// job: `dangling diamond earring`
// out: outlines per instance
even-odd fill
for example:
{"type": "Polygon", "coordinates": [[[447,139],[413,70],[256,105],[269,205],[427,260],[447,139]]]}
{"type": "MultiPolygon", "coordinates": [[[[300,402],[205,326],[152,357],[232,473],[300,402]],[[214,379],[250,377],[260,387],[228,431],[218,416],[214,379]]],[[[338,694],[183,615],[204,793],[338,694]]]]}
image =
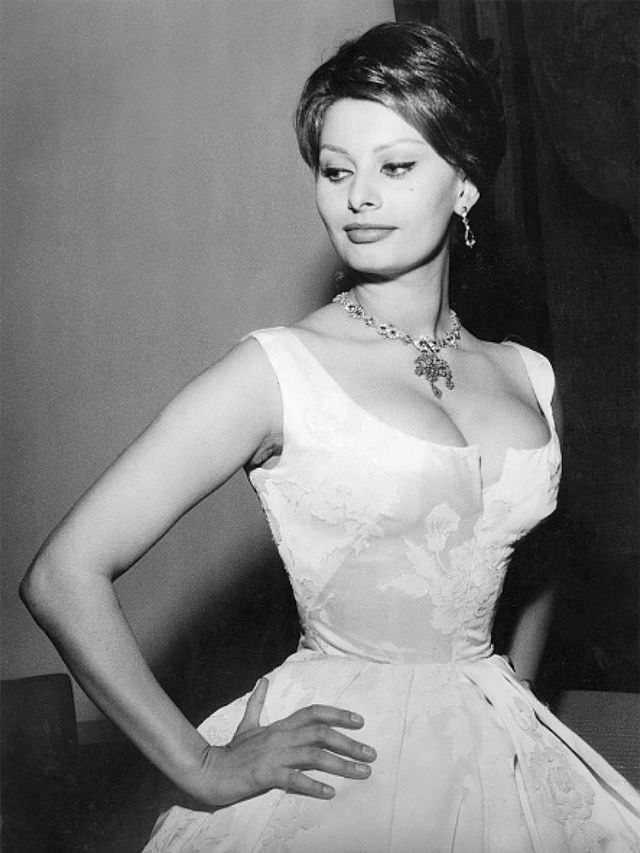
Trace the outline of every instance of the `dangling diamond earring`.
{"type": "Polygon", "coordinates": [[[464,238],[465,245],[470,249],[474,247],[477,241],[476,237],[471,228],[468,217],[468,207],[463,207],[460,215],[462,223],[465,229],[464,238]]]}

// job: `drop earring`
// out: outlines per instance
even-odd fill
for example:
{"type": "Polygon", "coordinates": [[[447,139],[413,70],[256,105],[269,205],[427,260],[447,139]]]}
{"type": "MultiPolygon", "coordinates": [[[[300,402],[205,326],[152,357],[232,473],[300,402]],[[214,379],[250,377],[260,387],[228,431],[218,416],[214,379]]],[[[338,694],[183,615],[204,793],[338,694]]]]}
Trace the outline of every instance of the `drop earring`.
{"type": "Polygon", "coordinates": [[[468,208],[464,206],[460,215],[462,223],[464,227],[464,241],[466,246],[470,249],[474,247],[477,241],[476,237],[471,228],[468,217],[468,208]]]}

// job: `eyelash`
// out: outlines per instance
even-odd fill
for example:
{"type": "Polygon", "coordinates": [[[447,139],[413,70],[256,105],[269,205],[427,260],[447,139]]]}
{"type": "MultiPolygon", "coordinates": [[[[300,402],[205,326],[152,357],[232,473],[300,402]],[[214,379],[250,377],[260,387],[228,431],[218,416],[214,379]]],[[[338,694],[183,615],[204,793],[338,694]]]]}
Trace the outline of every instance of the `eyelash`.
{"type": "MultiPolygon", "coordinates": [[[[415,165],[415,161],[408,161],[404,162],[393,162],[384,164],[381,170],[388,177],[395,179],[400,178],[412,170],[415,165]]],[[[345,179],[347,175],[351,173],[351,170],[337,167],[332,167],[328,166],[320,169],[320,175],[333,183],[339,183],[345,179]]]]}
{"type": "Polygon", "coordinates": [[[384,169],[388,170],[389,174],[389,177],[396,178],[401,177],[411,171],[415,165],[415,161],[408,161],[404,162],[396,162],[385,164],[384,169]]]}

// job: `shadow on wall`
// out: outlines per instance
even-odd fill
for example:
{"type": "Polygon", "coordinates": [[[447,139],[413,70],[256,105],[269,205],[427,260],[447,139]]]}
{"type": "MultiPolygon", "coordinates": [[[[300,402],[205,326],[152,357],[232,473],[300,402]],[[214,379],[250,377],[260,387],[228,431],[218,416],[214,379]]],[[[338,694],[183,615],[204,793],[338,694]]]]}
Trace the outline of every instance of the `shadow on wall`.
{"type": "Polygon", "coordinates": [[[253,565],[246,567],[241,577],[226,593],[223,600],[218,597],[207,605],[196,623],[192,623],[176,640],[170,652],[160,664],[160,675],[167,689],[193,723],[199,723],[214,710],[253,688],[257,679],[275,667],[296,649],[300,631],[296,609],[288,579],[277,553],[274,549],[264,551],[257,556],[253,565]]]}

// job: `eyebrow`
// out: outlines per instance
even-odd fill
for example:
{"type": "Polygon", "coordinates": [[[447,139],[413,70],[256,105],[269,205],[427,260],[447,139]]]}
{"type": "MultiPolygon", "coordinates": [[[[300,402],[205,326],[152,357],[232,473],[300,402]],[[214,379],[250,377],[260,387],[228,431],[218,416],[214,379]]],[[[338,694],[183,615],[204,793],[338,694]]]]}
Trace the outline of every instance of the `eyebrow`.
{"type": "MultiPolygon", "coordinates": [[[[373,150],[376,153],[393,147],[400,144],[407,143],[426,145],[426,141],[412,137],[402,137],[375,147],[373,150]]],[[[322,143],[320,150],[326,149],[336,153],[341,153],[349,156],[349,152],[344,148],[326,143],[322,143]]]]}

